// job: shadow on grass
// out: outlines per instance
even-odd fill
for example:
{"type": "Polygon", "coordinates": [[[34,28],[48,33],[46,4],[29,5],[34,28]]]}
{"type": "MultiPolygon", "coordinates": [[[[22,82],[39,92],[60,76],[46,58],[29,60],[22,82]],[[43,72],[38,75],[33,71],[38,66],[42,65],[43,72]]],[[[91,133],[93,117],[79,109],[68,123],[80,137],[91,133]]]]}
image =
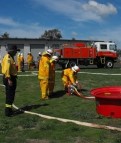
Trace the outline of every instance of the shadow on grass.
{"type": "Polygon", "coordinates": [[[81,92],[86,92],[90,90],[87,89],[81,89],[81,92]]]}
{"type": "Polygon", "coordinates": [[[43,104],[38,104],[28,105],[20,108],[14,111],[14,112],[13,116],[20,115],[18,114],[23,114],[25,110],[26,111],[32,111],[30,110],[38,108],[42,106],[47,106],[49,105],[45,103],[43,104]]]}
{"type": "MultiPolygon", "coordinates": [[[[53,95],[49,96],[51,98],[58,98],[63,96],[67,93],[63,90],[60,90],[55,92],[54,91],[53,95]]],[[[81,89],[80,93],[81,92],[88,92],[90,90],[85,89],[81,89]]]]}
{"type": "Polygon", "coordinates": [[[51,98],[58,98],[63,96],[67,93],[63,90],[60,90],[55,92],[54,91],[53,95],[49,96],[51,98]]]}

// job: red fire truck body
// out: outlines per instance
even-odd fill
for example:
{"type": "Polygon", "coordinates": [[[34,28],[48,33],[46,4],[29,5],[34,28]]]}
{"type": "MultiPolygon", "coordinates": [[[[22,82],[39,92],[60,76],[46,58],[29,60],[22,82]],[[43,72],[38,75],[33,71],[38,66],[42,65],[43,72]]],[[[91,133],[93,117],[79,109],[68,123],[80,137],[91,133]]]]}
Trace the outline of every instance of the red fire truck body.
{"type": "Polygon", "coordinates": [[[109,68],[113,68],[114,63],[117,61],[118,55],[116,51],[116,44],[113,42],[96,42],[91,45],[92,46],[87,46],[87,44],[85,43],[75,43],[71,45],[65,44],[60,48],[59,49],[55,49],[56,54],[59,55],[60,59],[60,65],[64,68],[69,66],[73,66],[74,64],[79,65],[97,65],[98,68],[102,68],[105,67],[109,68]]]}

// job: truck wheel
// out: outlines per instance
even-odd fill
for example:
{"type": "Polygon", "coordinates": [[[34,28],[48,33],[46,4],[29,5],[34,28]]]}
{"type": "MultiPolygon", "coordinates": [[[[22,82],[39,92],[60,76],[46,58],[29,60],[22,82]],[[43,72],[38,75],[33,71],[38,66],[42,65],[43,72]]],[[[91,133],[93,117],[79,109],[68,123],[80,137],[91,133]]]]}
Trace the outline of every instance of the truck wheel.
{"type": "Polygon", "coordinates": [[[115,63],[111,60],[107,60],[105,66],[107,68],[113,68],[114,64],[115,63]]]}

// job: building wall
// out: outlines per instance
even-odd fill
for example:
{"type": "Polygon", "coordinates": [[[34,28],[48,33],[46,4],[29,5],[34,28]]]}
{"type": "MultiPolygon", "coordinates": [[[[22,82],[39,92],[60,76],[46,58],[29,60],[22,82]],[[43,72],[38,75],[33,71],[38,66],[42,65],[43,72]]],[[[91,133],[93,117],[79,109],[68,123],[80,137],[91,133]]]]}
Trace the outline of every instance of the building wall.
{"type": "Polygon", "coordinates": [[[6,52],[6,45],[15,44],[21,49],[21,53],[23,53],[25,60],[26,62],[26,59],[28,52],[31,52],[34,57],[35,62],[38,55],[38,52],[43,52],[43,51],[48,49],[49,48],[57,48],[61,45],[65,43],[67,44],[75,42],[89,42],[89,39],[88,41],[86,40],[63,40],[65,39],[61,40],[54,40],[38,39],[34,39],[18,38],[7,38],[9,39],[0,38],[0,59],[1,57],[0,61],[2,59],[6,52]]]}
{"type": "Polygon", "coordinates": [[[3,58],[6,52],[6,46],[5,45],[1,45],[0,48],[1,46],[1,56],[0,54],[1,60],[3,58]]]}
{"type": "Polygon", "coordinates": [[[24,60],[26,64],[26,62],[27,55],[30,51],[30,45],[29,44],[25,44],[24,47],[24,54],[23,52],[24,56],[24,60]]]}
{"type": "Polygon", "coordinates": [[[31,44],[30,46],[30,50],[33,56],[35,62],[36,60],[37,62],[38,53],[40,52],[44,52],[45,50],[45,45],[43,44],[31,44]]]}

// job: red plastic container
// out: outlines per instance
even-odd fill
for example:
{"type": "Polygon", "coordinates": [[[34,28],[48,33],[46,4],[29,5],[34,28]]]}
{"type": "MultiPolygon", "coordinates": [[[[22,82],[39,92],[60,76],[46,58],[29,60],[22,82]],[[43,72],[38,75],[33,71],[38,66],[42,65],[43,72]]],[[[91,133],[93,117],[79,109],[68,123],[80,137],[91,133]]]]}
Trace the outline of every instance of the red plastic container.
{"type": "Polygon", "coordinates": [[[103,87],[94,89],[93,88],[90,92],[92,96],[95,96],[96,104],[96,109],[97,113],[107,117],[117,118],[121,118],[121,86],[110,86],[108,87],[103,87]]]}

